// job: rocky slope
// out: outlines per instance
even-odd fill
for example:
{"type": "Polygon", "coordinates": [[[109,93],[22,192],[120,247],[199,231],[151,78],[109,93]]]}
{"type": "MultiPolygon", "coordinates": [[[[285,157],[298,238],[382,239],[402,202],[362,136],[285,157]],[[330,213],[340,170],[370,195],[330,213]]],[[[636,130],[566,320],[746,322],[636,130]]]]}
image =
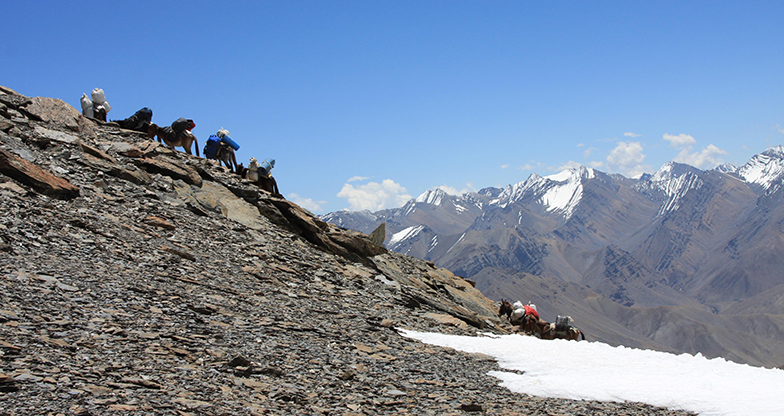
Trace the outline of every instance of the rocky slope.
{"type": "Polygon", "coordinates": [[[427,262],[387,251],[361,234],[326,224],[290,202],[268,196],[252,184],[203,159],[171,151],[137,133],[82,117],[74,108],[57,99],[24,96],[0,86],[0,411],[0,415],[195,414],[215,415],[306,414],[352,415],[373,414],[512,414],[675,415],[684,413],[633,403],[622,404],[547,399],[511,394],[486,373],[498,366],[488,357],[428,346],[400,336],[395,327],[473,335],[477,329],[501,333],[507,329],[494,315],[495,305],[465,280],[427,262]]]}

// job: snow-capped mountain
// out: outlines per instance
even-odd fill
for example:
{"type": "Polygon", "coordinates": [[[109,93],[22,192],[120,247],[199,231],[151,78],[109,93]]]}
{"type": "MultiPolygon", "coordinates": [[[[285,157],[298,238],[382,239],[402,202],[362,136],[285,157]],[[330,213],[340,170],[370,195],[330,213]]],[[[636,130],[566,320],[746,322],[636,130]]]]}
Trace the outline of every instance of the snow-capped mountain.
{"type": "Polygon", "coordinates": [[[768,194],[774,193],[781,187],[784,176],[784,146],[778,146],[769,149],[762,153],[754,156],[750,161],[738,169],[737,174],[748,183],[761,187],[764,192],[768,194]]]}
{"type": "Polygon", "coordinates": [[[450,195],[441,189],[437,189],[431,190],[427,190],[416,198],[411,200],[404,205],[399,211],[402,217],[414,215],[419,210],[428,210],[441,209],[443,216],[447,213],[454,216],[468,215],[482,209],[484,198],[477,198],[472,194],[467,194],[456,196],[450,195]]]}
{"type": "Polygon", "coordinates": [[[714,168],[714,170],[724,173],[731,174],[736,174],[739,168],[733,164],[731,163],[724,163],[720,165],[719,165],[714,168]]]}
{"type": "Polygon", "coordinates": [[[762,344],[780,343],[784,363],[784,328],[784,324],[784,237],[784,146],[777,146],[755,156],[740,167],[725,165],[705,171],[680,163],[668,162],[653,174],[634,179],[582,167],[543,177],[532,173],[526,180],[501,188],[489,188],[461,195],[450,195],[438,189],[425,192],[401,208],[374,213],[338,212],[323,218],[341,224],[365,224],[355,229],[368,233],[382,222],[386,222],[387,248],[425,259],[477,282],[477,287],[490,297],[532,300],[547,314],[561,313],[564,309],[576,310],[605,323],[592,329],[600,340],[619,343],[634,338],[628,331],[667,348],[695,352],[695,345],[708,345],[686,340],[687,332],[662,317],[656,308],[680,308],[677,316],[688,316],[709,338],[712,327],[727,314],[761,313],[781,315],[780,325],[736,328],[721,341],[724,349],[747,354],[760,354],[762,344]]]}
{"type": "Polygon", "coordinates": [[[653,175],[646,180],[641,180],[635,187],[636,191],[646,194],[654,200],[664,200],[659,209],[656,215],[662,215],[671,211],[677,210],[683,197],[687,194],[690,189],[699,189],[703,184],[701,177],[702,171],[698,169],[688,165],[672,162],[667,162],[653,175]]]}
{"type": "Polygon", "coordinates": [[[580,168],[566,170],[558,174],[542,177],[534,173],[526,180],[507,187],[494,199],[489,204],[503,208],[514,203],[536,204],[541,206],[545,212],[557,213],[567,219],[571,216],[575,208],[581,200],[583,192],[583,181],[594,178],[596,173],[593,169],[580,166],[580,168]]]}
{"type": "Polygon", "coordinates": [[[352,211],[344,210],[341,211],[330,213],[321,217],[322,220],[329,222],[344,228],[358,230],[363,230],[369,227],[371,230],[375,228],[374,224],[384,222],[383,218],[384,218],[383,214],[377,213],[373,213],[369,210],[357,211],[352,211]]]}

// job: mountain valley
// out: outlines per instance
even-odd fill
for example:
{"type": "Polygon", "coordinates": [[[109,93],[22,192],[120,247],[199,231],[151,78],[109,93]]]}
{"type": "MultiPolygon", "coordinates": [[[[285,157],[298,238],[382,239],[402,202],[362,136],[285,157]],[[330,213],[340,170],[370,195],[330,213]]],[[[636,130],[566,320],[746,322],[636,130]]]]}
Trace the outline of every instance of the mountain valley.
{"type": "Polygon", "coordinates": [[[706,171],[670,161],[653,174],[633,179],[580,166],[545,178],[533,173],[527,180],[503,188],[489,188],[461,195],[450,195],[439,189],[429,190],[402,207],[375,212],[336,211],[320,217],[339,226],[367,232],[384,222],[389,235],[384,245],[390,249],[427,260],[477,282],[477,288],[491,298],[534,302],[549,321],[561,314],[572,315],[593,339],[615,344],[721,357],[745,363],[775,367],[784,365],[784,304],[780,295],[784,287],[784,197],[784,145],[768,149],[740,167],[725,165],[706,171]]]}

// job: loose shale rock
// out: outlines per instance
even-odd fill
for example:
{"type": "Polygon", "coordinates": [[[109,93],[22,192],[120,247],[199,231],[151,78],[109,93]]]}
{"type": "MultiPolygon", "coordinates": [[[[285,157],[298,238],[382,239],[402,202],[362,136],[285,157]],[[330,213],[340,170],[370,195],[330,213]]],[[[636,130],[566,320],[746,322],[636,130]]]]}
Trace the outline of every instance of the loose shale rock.
{"type": "Polygon", "coordinates": [[[240,178],[198,158],[156,146],[141,134],[85,118],[61,100],[25,97],[0,86],[0,304],[0,415],[368,415],[375,414],[460,415],[464,414],[681,415],[685,413],[634,403],[608,403],[546,399],[511,393],[487,373],[499,367],[489,358],[426,345],[400,336],[395,328],[473,335],[478,328],[503,334],[508,327],[495,316],[495,305],[463,279],[423,261],[387,251],[369,238],[322,222],[295,204],[271,197],[240,178]]]}

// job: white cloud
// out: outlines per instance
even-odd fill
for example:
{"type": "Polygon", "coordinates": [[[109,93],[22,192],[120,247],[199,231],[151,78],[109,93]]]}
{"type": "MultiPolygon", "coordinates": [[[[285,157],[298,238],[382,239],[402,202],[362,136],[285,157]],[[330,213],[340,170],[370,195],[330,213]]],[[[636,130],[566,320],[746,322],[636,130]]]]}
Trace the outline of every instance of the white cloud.
{"type": "Polygon", "coordinates": [[[783,128],[779,125],[777,123],[776,128],[778,132],[779,130],[779,132],[784,134],[784,128],[783,128]]]}
{"type": "Polygon", "coordinates": [[[501,164],[501,169],[506,169],[510,166],[507,164],[503,164],[502,166],[501,164]]]}
{"type": "Polygon", "coordinates": [[[578,168],[583,165],[579,163],[571,160],[569,160],[569,161],[559,166],[554,168],[550,168],[551,171],[557,172],[561,172],[568,169],[574,168],[578,168]]]}
{"type": "Polygon", "coordinates": [[[533,170],[537,168],[542,166],[542,164],[537,162],[532,162],[530,163],[526,163],[525,165],[519,166],[515,169],[520,170],[533,170]]]}
{"type": "Polygon", "coordinates": [[[711,144],[699,151],[693,151],[693,145],[696,144],[696,139],[689,135],[683,134],[676,136],[664,133],[663,139],[670,142],[671,147],[681,149],[677,156],[672,161],[686,164],[697,167],[702,169],[715,167],[723,162],[720,156],[727,154],[727,151],[721,149],[716,146],[711,144]]]}
{"type": "Polygon", "coordinates": [[[619,142],[606,158],[606,164],[608,168],[619,172],[627,176],[631,177],[639,175],[650,169],[651,166],[643,165],[646,156],[643,152],[643,146],[641,142],[619,142]]]}
{"type": "Polygon", "coordinates": [[[387,208],[400,207],[413,197],[407,193],[405,188],[390,179],[385,179],[381,183],[375,182],[370,182],[356,186],[346,183],[337,195],[338,197],[347,199],[350,210],[365,210],[376,211],[387,208]]]}
{"type": "Polygon", "coordinates": [[[683,163],[703,169],[715,167],[723,162],[720,156],[727,154],[727,151],[721,149],[716,146],[711,144],[704,148],[698,152],[691,152],[691,146],[683,149],[679,153],[674,159],[675,162],[683,163]]]}
{"type": "Polygon", "coordinates": [[[639,137],[642,135],[631,132],[626,132],[623,134],[625,137],[629,137],[634,138],[639,137]]]}
{"type": "Polygon", "coordinates": [[[286,195],[287,199],[304,208],[312,212],[318,212],[322,211],[322,204],[326,203],[326,201],[315,201],[310,198],[303,198],[295,193],[291,193],[286,195]]]}
{"type": "Polygon", "coordinates": [[[628,166],[642,163],[646,156],[643,152],[643,147],[641,142],[619,142],[607,157],[606,162],[607,160],[608,165],[615,166],[628,166]]]}
{"type": "Polygon", "coordinates": [[[577,147],[582,147],[585,145],[583,143],[579,143],[578,142],[577,147]]]}
{"type": "Polygon", "coordinates": [[[441,185],[436,188],[440,189],[448,194],[453,195],[462,195],[466,193],[470,192],[474,189],[471,183],[467,183],[466,187],[461,190],[459,190],[453,187],[446,185],[441,185]]]}
{"type": "Polygon", "coordinates": [[[369,179],[369,177],[355,176],[353,176],[346,181],[348,182],[363,181],[369,179]]]}
{"type": "Polygon", "coordinates": [[[590,161],[588,164],[592,167],[597,169],[604,168],[605,165],[604,162],[600,161],[590,161]]]}
{"type": "Polygon", "coordinates": [[[665,133],[663,135],[663,139],[670,142],[670,146],[676,148],[681,148],[695,144],[696,140],[692,136],[688,135],[682,133],[676,136],[665,133]]]}
{"type": "Polygon", "coordinates": [[[583,152],[583,157],[588,158],[593,154],[593,152],[597,151],[599,149],[595,148],[592,147],[587,149],[583,152]]]}

